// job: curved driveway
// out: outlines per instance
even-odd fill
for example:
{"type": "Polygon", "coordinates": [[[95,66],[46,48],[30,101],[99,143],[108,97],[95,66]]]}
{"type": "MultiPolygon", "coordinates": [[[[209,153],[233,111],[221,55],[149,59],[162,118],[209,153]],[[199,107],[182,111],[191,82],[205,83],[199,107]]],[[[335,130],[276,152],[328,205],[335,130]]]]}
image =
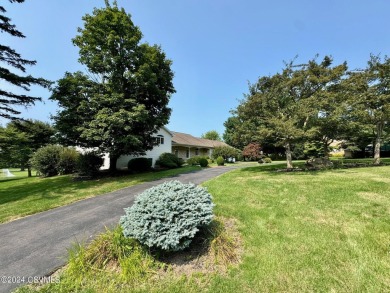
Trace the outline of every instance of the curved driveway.
{"type": "Polygon", "coordinates": [[[153,181],[130,187],[92,198],[79,201],[72,204],[54,209],[0,225],[0,292],[8,292],[21,284],[23,276],[25,284],[34,277],[46,276],[66,263],[67,256],[67,250],[73,243],[86,241],[105,229],[118,223],[120,216],[124,214],[123,209],[132,205],[136,195],[151,187],[170,180],[178,180],[184,183],[193,183],[198,184],[236,168],[231,166],[227,167],[210,168],[199,171],[153,181]],[[8,278],[4,284],[4,277],[8,278]]]}

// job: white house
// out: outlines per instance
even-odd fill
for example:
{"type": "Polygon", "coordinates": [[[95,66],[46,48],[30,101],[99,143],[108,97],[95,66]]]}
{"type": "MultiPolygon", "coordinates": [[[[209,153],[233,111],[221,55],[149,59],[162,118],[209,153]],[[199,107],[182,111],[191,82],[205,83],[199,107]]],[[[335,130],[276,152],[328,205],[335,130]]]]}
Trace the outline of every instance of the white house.
{"type": "MultiPolygon", "coordinates": [[[[155,146],[152,150],[146,152],[146,154],[141,157],[152,158],[152,166],[154,167],[156,161],[162,153],[172,153],[172,140],[173,134],[165,127],[163,127],[154,135],[159,145],[155,146]]],[[[117,169],[122,169],[127,168],[128,163],[131,159],[137,156],[125,155],[121,155],[117,161],[116,166],[117,169]]],[[[108,166],[103,166],[107,168],[109,165],[109,158],[107,155],[107,160],[105,156],[105,165],[108,164],[108,166]]]]}
{"type": "MultiPolygon", "coordinates": [[[[154,167],[157,160],[162,153],[172,153],[185,160],[194,156],[211,156],[215,147],[224,146],[229,146],[223,142],[194,137],[193,135],[170,131],[166,127],[162,127],[154,136],[159,144],[142,156],[140,157],[151,158],[152,160],[152,167],[154,167]]],[[[126,169],[129,161],[138,156],[127,155],[123,155],[118,158],[116,165],[116,169],[126,169]]],[[[105,153],[104,159],[104,163],[101,169],[109,169],[109,155],[105,153]]],[[[78,148],[82,153],[85,149],[78,148]]]]}

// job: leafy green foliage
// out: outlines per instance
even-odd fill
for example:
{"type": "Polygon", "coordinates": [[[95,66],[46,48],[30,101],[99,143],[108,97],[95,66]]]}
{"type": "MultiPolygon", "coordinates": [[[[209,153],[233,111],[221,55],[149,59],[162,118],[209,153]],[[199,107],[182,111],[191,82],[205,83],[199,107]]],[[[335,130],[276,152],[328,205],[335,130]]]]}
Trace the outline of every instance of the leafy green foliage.
{"type": "Polygon", "coordinates": [[[90,75],[86,75],[79,72],[65,74],[64,78],[60,79],[54,89],[51,99],[57,101],[61,110],[54,118],[62,139],[66,140],[68,144],[73,142],[85,147],[97,147],[101,153],[110,153],[110,169],[114,170],[116,166],[116,161],[119,156],[124,154],[133,155],[140,155],[153,148],[156,143],[153,136],[163,125],[167,124],[171,111],[168,105],[171,94],[175,92],[172,81],[173,75],[171,68],[171,62],[159,46],[141,43],[142,34],[139,28],[133,23],[129,14],[123,9],[118,8],[116,2],[111,6],[107,0],[105,8],[95,8],[92,14],[88,14],[83,17],[84,26],[78,29],[78,35],[73,39],[73,43],[79,48],[80,62],[87,67],[90,75]],[[91,79],[91,74],[97,78],[91,79]]]}
{"type": "Polygon", "coordinates": [[[316,136],[325,137],[325,142],[329,144],[329,132],[325,132],[316,121],[320,118],[329,117],[338,117],[338,112],[334,115],[329,114],[331,110],[328,103],[334,103],[334,99],[337,95],[342,78],[347,68],[346,63],[332,67],[332,59],[326,55],[321,62],[317,62],[315,58],[305,64],[297,65],[293,62],[287,63],[282,72],[269,76],[262,77],[254,84],[249,87],[249,93],[233,113],[237,119],[240,131],[255,140],[261,141],[265,140],[274,140],[275,146],[283,146],[285,150],[288,168],[292,168],[292,145],[316,136]]]}
{"type": "MultiPolygon", "coordinates": [[[[225,129],[223,136],[224,141],[229,145],[238,149],[242,150],[244,147],[246,145],[252,141],[252,137],[245,130],[244,126],[243,121],[241,121],[237,115],[234,115],[233,116],[228,118],[224,123],[225,129]]],[[[234,110],[233,113],[234,114],[234,110]]]]}
{"type": "Polygon", "coordinates": [[[76,149],[72,148],[62,148],[61,153],[60,151],[60,156],[57,167],[58,173],[62,175],[67,174],[71,174],[77,171],[78,162],[80,154],[76,149]]]}
{"type": "Polygon", "coordinates": [[[352,120],[357,127],[361,128],[365,127],[369,129],[369,133],[373,134],[374,146],[374,160],[375,164],[380,164],[380,150],[384,134],[388,128],[390,120],[390,58],[386,56],[383,60],[378,56],[371,55],[366,68],[362,70],[350,73],[348,79],[345,80],[344,85],[345,91],[349,99],[348,117],[352,120]]]}
{"type": "Polygon", "coordinates": [[[224,158],[221,156],[217,158],[216,161],[218,166],[223,166],[225,162],[224,158]]]}
{"type": "Polygon", "coordinates": [[[193,166],[200,165],[200,160],[203,159],[209,160],[207,156],[193,156],[195,157],[188,158],[186,161],[186,162],[188,165],[193,166]]]}
{"type": "Polygon", "coordinates": [[[99,152],[93,151],[89,151],[82,154],[81,153],[78,160],[77,169],[79,175],[84,176],[92,176],[92,177],[96,176],[99,171],[100,167],[103,165],[104,161],[101,154],[99,152]]]}
{"type": "Polygon", "coordinates": [[[208,165],[208,160],[205,158],[200,158],[199,161],[199,165],[202,167],[207,167],[208,165]]]}
{"type": "Polygon", "coordinates": [[[221,141],[221,138],[219,134],[216,130],[211,130],[201,135],[201,138],[212,140],[219,141],[221,141]]]}
{"type": "Polygon", "coordinates": [[[266,157],[262,160],[264,160],[264,163],[272,163],[272,159],[268,157],[266,157]]]}
{"type": "Polygon", "coordinates": [[[239,150],[229,146],[222,146],[218,147],[215,147],[212,154],[213,158],[215,158],[215,159],[221,156],[222,157],[225,159],[232,158],[236,158],[240,156],[241,151],[239,151],[239,150]]]}
{"type": "MultiPolygon", "coordinates": [[[[27,60],[22,58],[20,54],[10,47],[0,43],[0,61],[6,64],[6,67],[0,66],[0,78],[2,86],[0,90],[0,117],[13,120],[20,119],[17,115],[21,113],[14,107],[22,105],[22,106],[33,105],[36,101],[40,101],[41,97],[36,97],[24,94],[14,93],[3,88],[4,81],[8,83],[13,87],[17,87],[28,92],[31,85],[36,85],[49,88],[50,82],[42,78],[35,78],[30,75],[25,75],[23,76],[13,72],[9,68],[11,67],[24,73],[26,72],[26,66],[31,66],[36,64],[36,61],[27,60]]],[[[5,15],[6,9],[0,4],[0,32],[5,33],[18,38],[26,38],[11,22],[11,19],[5,15]]],[[[9,2],[21,3],[25,0],[14,0],[9,2]]]]}
{"type": "Polygon", "coordinates": [[[0,126],[0,165],[7,167],[20,167],[21,169],[28,168],[30,171],[29,160],[37,149],[48,144],[52,141],[52,137],[54,133],[54,129],[47,123],[36,120],[27,120],[19,121],[15,120],[7,124],[5,128],[0,126]]]}
{"type": "Polygon", "coordinates": [[[151,169],[152,165],[152,159],[148,158],[144,158],[142,157],[140,158],[136,158],[129,160],[128,165],[128,169],[129,171],[138,172],[143,172],[148,171],[151,169]]]}
{"type": "Polygon", "coordinates": [[[177,157],[175,154],[169,153],[165,153],[161,154],[156,162],[156,165],[158,165],[164,168],[170,168],[168,169],[181,167],[184,163],[182,159],[177,157]]]}
{"type": "Polygon", "coordinates": [[[54,176],[59,174],[58,165],[62,151],[63,151],[63,147],[58,145],[48,145],[41,148],[36,151],[30,160],[32,168],[36,169],[42,176],[47,177],[54,176]]]}
{"type": "Polygon", "coordinates": [[[47,177],[58,175],[70,174],[75,172],[77,168],[80,156],[80,154],[73,148],[69,148],[58,145],[48,145],[37,150],[33,155],[30,161],[32,168],[37,170],[42,176],[47,177]]]}
{"type": "Polygon", "coordinates": [[[123,228],[123,232],[126,237],[131,237],[136,239],[146,246],[157,248],[168,251],[175,251],[182,250],[188,247],[200,227],[210,224],[213,217],[213,205],[211,195],[207,192],[205,188],[197,186],[193,184],[184,184],[177,181],[170,181],[151,188],[140,194],[136,199],[134,205],[129,208],[125,209],[126,213],[120,220],[120,224],[123,228]]]}

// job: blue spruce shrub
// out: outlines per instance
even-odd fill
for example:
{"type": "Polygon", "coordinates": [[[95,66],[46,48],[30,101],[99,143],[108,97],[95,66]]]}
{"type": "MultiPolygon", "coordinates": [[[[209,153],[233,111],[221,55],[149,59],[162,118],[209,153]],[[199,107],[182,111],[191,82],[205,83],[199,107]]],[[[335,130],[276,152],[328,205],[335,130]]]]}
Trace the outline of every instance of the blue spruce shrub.
{"type": "Polygon", "coordinates": [[[134,238],[140,241],[140,243],[150,247],[157,248],[168,251],[177,251],[182,250],[189,246],[196,233],[198,232],[200,227],[210,224],[213,217],[213,207],[212,198],[205,188],[197,186],[194,184],[184,184],[178,181],[169,181],[146,190],[137,197],[133,206],[125,209],[126,214],[120,218],[120,225],[122,226],[124,236],[134,238]]]}

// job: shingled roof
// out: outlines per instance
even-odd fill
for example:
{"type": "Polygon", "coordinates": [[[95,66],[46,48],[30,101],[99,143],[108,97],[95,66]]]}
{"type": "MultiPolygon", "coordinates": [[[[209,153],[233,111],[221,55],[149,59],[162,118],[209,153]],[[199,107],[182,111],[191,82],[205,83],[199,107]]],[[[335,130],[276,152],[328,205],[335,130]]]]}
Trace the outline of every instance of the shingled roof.
{"type": "Polygon", "coordinates": [[[171,131],[173,135],[172,140],[172,145],[175,146],[197,147],[202,148],[213,148],[221,146],[228,146],[227,144],[223,142],[200,138],[195,137],[189,134],[171,131]]]}

